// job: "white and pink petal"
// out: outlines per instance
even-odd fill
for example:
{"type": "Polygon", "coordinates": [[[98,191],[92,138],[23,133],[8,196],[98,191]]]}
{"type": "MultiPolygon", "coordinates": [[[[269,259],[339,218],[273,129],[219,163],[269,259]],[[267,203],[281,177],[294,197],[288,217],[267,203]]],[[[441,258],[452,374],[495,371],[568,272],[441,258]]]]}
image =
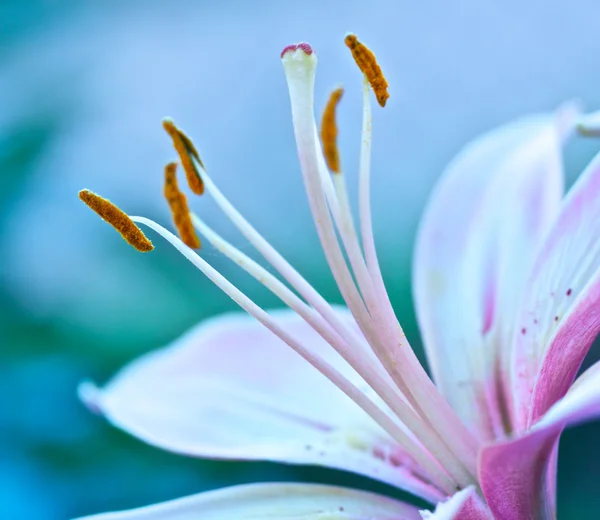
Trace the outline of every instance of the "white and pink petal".
{"type": "Polygon", "coordinates": [[[519,318],[518,331],[513,344],[512,372],[514,403],[513,421],[516,429],[524,429],[537,420],[554,403],[564,395],[574,380],[583,360],[600,329],[600,154],[590,164],[569,192],[561,211],[536,260],[527,288],[519,318]]]}
{"type": "Polygon", "coordinates": [[[504,411],[498,408],[503,382],[496,379],[503,374],[498,369],[503,357],[500,347],[506,337],[510,338],[516,316],[514,312],[539,243],[559,209],[563,187],[561,140],[565,125],[573,118],[572,108],[568,107],[555,114],[544,114],[515,122],[488,133],[467,146],[444,172],[426,211],[418,234],[414,264],[414,287],[417,312],[428,357],[436,383],[466,424],[488,439],[498,435],[504,411]]]}
{"type": "MultiPolygon", "coordinates": [[[[87,384],[81,387],[81,394],[88,407],[104,415],[114,425],[151,444],[167,450],[191,456],[212,458],[279,461],[288,463],[321,465],[354,472],[391,484],[434,502],[444,495],[423,477],[419,467],[409,455],[359,407],[325,377],[257,321],[245,314],[231,314],[205,321],[169,347],[148,354],[130,364],[102,389],[87,384]]],[[[360,378],[307,324],[291,311],[273,311],[273,319],[288,332],[310,346],[366,391],[371,391],[360,378]]],[[[339,316],[351,326],[356,327],[348,311],[338,309],[339,316]]]]}

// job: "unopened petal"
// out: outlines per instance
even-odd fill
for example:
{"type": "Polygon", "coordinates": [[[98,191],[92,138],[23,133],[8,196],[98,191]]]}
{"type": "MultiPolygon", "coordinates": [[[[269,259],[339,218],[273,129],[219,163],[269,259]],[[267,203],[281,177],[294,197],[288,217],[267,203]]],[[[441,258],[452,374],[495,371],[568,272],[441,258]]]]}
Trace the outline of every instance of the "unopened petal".
{"type": "MultiPolygon", "coordinates": [[[[192,456],[213,458],[267,460],[301,464],[317,464],[355,472],[398,486],[434,502],[442,493],[421,478],[419,467],[377,424],[331,382],[253,318],[243,314],[232,314],[204,322],[171,346],[147,355],[129,365],[102,390],[83,386],[83,397],[90,408],[105,415],[112,423],[147,442],[168,450],[192,456]]],[[[274,311],[271,316],[289,333],[311,346],[367,391],[371,391],[352,369],[303,321],[292,311],[274,311]]],[[[338,310],[339,316],[352,327],[357,328],[347,311],[338,310]]]]}
{"type": "Polygon", "coordinates": [[[268,520],[272,519],[357,520],[371,519],[375,520],[419,520],[418,510],[412,506],[375,494],[330,486],[302,484],[274,484],[269,483],[238,486],[200,494],[133,510],[89,516],[78,520],[268,520]]]}

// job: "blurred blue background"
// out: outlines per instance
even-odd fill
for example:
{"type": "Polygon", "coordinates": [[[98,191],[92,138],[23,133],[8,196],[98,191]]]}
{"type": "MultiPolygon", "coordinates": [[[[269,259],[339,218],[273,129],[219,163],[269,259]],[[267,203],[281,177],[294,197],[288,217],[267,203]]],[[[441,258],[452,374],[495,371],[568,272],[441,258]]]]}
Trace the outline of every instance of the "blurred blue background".
{"type": "MultiPolygon", "coordinates": [[[[126,362],[173,339],[200,319],[231,309],[232,302],[161,241],[153,255],[138,255],[78,202],[77,191],[85,186],[116,200],[126,211],[170,222],[161,195],[162,165],[174,156],[159,120],[169,114],[196,139],[204,159],[222,189],[329,299],[339,300],[320,253],[304,196],[295,152],[284,76],[278,57],[283,45],[307,39],[318,52],[317,102],[322,107],[331,88],[341,82],[347,90],[340,113],[342,159],[351,178],[357,165],[360,125],[360,78],[342,41],[346,31],[353,30],[375,50],[391,85],[389,106],[374,115],[373,183],[374,221],[383,269],[396,309],[414,345],[419,344],[410,295],[410,261],[416,224],[431,187],[447,162],[464,143],[481,132],[523,114],[553,108],[566,99],[578,98],[590,109],[600,108],[599,32],[600,4],[594,0],[549,3],[541,0],[378,1],[371,9],[366,2],[239,0],[173,2],[147,1],[1,0],[0,5],[0,390],[0,518],[53,520],[108,510],[132,507],[239,482],[286,479],[339,483],[393,492],[363,479],[334,471],[256,463],[219,463],[188,459],[144,445],[88,413],[76,399],[76,384],[88,376],[102,383],[126,362]]],[[[566,433],[560,450],[559,517],[564,519],[600,516],[598,425],[589,425],[566,433]]],[[[208,247],[202,254],[264,306],[276,305],[275,301],[208,247]]],[[[567,174],[571,183],[599,144],[575,140],[567,149],[567,174]]],[[[196,202],[196,210],[240,247],[245,244],[206,197],[196,202]]]]}

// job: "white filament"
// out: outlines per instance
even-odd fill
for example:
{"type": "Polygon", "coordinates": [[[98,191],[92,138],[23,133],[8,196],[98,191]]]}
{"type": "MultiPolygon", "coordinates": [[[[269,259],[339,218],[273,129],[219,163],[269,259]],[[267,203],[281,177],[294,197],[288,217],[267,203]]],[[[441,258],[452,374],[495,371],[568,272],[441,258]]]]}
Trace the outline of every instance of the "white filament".
{"type": "Polygon", "coordinates": [[[146,226],[158,233],[172,245],[196,267],[236,303],[243,309],[255,318],[318,370],[359,406],[401,445],[406,449],[425,470],[434,483],[446,492],[452,493],[454,483],[430,455],[381,408],[364,392],[348,379],[332,365],[320,356],[312,351],[278,325],[267,312],[255,303],[232,284],[215,269],[173,234],[152,220],[138,216],[130,218],[135,222],[146,226]]]}

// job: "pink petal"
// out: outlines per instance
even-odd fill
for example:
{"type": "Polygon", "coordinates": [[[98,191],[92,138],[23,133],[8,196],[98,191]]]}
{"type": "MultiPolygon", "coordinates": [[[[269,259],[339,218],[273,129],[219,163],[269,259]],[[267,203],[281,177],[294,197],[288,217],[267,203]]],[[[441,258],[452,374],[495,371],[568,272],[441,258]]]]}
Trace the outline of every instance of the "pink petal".
{"type": "Polygon", "coordinates": [[[570,191],[559,216],[537,258],[519,319],[519,325],[526,333],[518,335],[514,343],[513,375],[516,425],[523,429],[540,417],[549,407],[566,393],[594,339],[600,330],[600,231],[600,155],[595,158],[570,191]]]}
{"type": "Polygon", "coordinates": [[[487,502],[493,513],[504,520],[537,520],[553,518],[553,502],[548,498],[553,490],[548,487],[547,472],[551,453],[558,440],[559,433],[536,432],[514,441],[508,441],[485,448],[480,457],[480,481],[487,502]]]}
{"type": "MultiPolygon", "coordinates": [[[[384,431],[351,400],[326,378],[258,322],[244,314],[232,314],[204,322],[167,348],[148,354],[130,364],[102,390],[88,386],[83,387],[82,395],[90,408],[103,414],[115,425],[149,443],[167,450],[193,456],[213,458],[269,460],[301,464],[316,464],[355,472],[398,486],[433,502],[444,495],[419,476],[419,467],[384,431]]],[[[273,318],[291,334],[316,350],[367,391],[371,391],[355,372],[298,316],[288,311],[273,311],[273,318]]],[[[339,310],[340,316],[351,326],[356,327],[348,311],[339,310]]]]}
{"type": "Polygon", "coordinates": [[[251,519],[255,520],[290,519],[322,520],[327,518],[364,520],[368,518],[375,520],[417,520],[421,517],[415,507],[375,494],[332,486],[301,484],[272,484],[268,483],[237,486],[203,493],[188,497],[128,511],[95,515],[79,519],[80,520],[214,520],[251,519]]]}
{"type": "Polygon", "coordinates": [[[491,513],[477,494],[474,487],[471,487],[458,492],[445,502],[439,503],[434,512],[421,511],[423,520],[493,520],[491,513]]]}
{"type": "Polygon", "coordinates": [[[514,309],[518,301],[537,246],[559,207],[563,185],[559,134],[564,122],[566,111],[554,116],[539,116],[516,122],[491,132],[468,145],[446,170],[430,202],[419,231],[414,262],[414,283],[417,312],[428,356],[436,382],[462,419],[488,439],[497,434],[501,421],[495,377],[503,353],[495,349],[506,337],[510,338],[515,318],[514,309]]]}
{"type": "Polygon", "coordinates": [[[577,424],[600,416],[600,377],[586,377],[571,389],[564,398],[556,403],[529,432],[517,439],[492,445],[484,449],[480,457],[480,482],[490,509],[499,518],[507,520],[534,520],[555,518],[554,506],[555,502],[554,474],[548,475],[555,471],[554,453],[561,431],[565,426],[577,424]]]}

